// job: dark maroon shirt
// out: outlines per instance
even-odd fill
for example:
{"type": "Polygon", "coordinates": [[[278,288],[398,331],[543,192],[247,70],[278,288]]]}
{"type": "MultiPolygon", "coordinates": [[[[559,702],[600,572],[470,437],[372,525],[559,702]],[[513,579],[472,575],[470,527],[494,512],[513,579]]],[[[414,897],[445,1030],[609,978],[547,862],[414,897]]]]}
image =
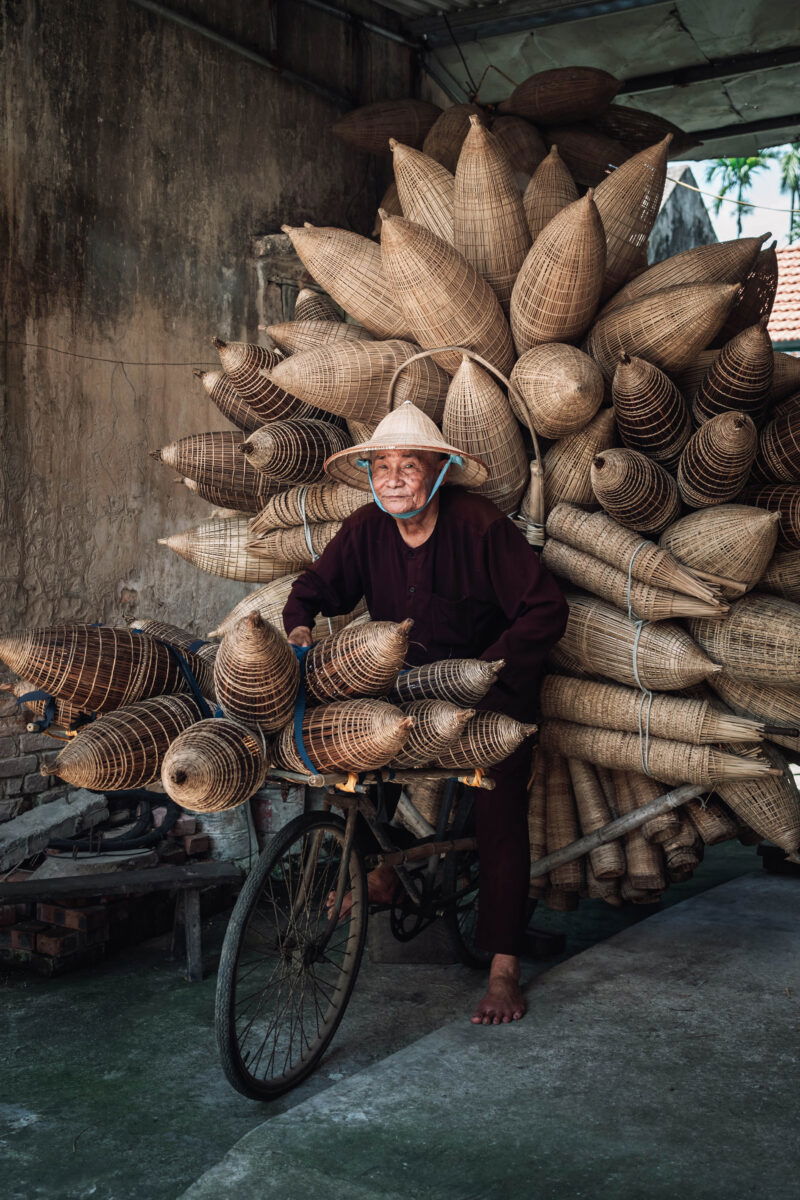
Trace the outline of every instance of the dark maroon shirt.
{"type": "Polygon", "coordinates": [[[441,490],[438,519],[432,535],[416,549],[406,545],[393,518],[369,503],[350,516],[313,566],[301,574],[293,586],[282,616],[287,633],[299,625],[312,626],[318,613],[330,616],[350,611],[364,595],[372,619],[398,622],[410,617],[414,621],[406,664],[414,666],[450,657],[479,657],[486,660],[505,659],[506,665],[497,682],[480,706],[524,719],[534,718],[543,660],[566,626],[567,606],[560,589],[516,526],[490,500],[452,485],[441,490]]]}

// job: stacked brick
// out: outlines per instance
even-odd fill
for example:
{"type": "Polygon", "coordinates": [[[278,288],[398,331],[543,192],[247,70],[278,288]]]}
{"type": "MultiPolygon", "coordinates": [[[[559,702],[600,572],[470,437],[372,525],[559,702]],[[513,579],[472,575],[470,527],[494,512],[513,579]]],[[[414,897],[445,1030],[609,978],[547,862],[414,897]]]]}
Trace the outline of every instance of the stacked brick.
{"type": "Polygon", "coordinates": [[[64,796],[69,789],[54,776],[44,776],[39,773],[40,764],[58,748],[58,742],[45,734],[27,732],[24,719],[16,713],[0,717],[0,824],[34,807],[64,796]]]}

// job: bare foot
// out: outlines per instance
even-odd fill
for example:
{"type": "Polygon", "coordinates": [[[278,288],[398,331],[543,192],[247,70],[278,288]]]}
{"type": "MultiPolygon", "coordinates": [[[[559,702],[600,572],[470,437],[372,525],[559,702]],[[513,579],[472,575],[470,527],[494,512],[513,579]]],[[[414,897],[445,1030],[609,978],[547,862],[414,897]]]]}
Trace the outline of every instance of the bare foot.
{"type": "Polygon", "coordinates": [[[487,991],[477,1006],[471,1018],[472,1024],[495,1025],[521,1019],[526,1011],[526,1003],[519,985],[519,959],[515,956],[496,954],[492,960],[487,991]]]}
{"type": "MultiPolygon", "coordinates": [[[[369,902],[375,904],[391,904],[395,898],[397,882],[397,877],[393,867],[384,865],[370,872],[367,877],[368,897],[369,902]]],[[[347,917],[352,907],[352,893],[347,891],[342,900],[339,918],[340,922],[347,917]]],[[[329,918],[332,913],[336,893],[333,889],[328,895],[326,902],[329,918]]]]}

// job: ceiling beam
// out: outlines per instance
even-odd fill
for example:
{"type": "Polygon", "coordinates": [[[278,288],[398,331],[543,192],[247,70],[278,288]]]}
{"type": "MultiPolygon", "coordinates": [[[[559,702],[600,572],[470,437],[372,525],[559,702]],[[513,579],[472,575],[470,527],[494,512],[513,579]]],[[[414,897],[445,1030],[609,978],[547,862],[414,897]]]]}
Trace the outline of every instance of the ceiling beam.
{"type": "Polygon", "coordinates": [[[452,45],[453,39],[461,43],[512,33],[525,32],[548,26],[578,21],[672,2],[672,0],[584,0],[583,4],[570,0],[562,4],[555,0],[542,0],[515,3],[481,5],[476,8],[448,12],[445,19],[441,16],[430,16],[407,21],[407,27],[413,34],[422,38],[428,48],[452,45]]]}
{"type": "Polygon", "coordinates": [[[800,136],[800,114],[778,115],[750,122],[740,122],[711,129],[691,130],[691,134],[704,142],[732,138],[743,135],[795,128],[797,132],[796,136],[800,136]]]}
{"type": "Polygon", "coordinates": [[[753,54],[736,56],[688,67],[627,79],[618,94],[631,94],[685,87],[694,84],[756,73],[762,71],[800,64],[800,45],[753,54]]]}

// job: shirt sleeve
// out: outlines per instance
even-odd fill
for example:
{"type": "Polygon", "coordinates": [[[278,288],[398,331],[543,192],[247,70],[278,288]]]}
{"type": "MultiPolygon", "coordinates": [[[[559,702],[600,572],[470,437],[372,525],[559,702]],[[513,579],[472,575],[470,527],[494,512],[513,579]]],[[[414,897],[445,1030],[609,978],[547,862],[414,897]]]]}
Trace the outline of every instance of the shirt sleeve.
{"type": "Polygon", "coordinates": [[[359,564],[361,559],[357,549],[355,532],[346,524],[328,544],[318,560],[300,575],[293,585],[283,612],[283,623],[287,634],[300,625],[312,628],[317,615],[333,616],[350,612],[366,593],[359,564]]]}

